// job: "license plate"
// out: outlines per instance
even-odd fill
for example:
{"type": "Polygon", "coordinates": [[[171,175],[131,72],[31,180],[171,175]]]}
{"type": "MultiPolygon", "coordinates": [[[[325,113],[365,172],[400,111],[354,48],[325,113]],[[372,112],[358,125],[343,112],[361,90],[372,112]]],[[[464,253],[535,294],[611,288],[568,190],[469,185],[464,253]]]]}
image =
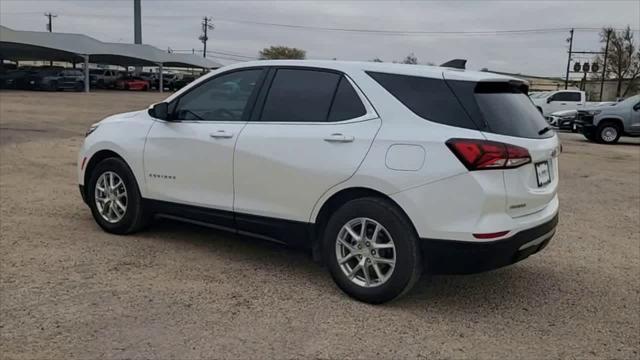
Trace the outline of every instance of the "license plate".
{"type": "Polygon", "coordinates": [[[535,168],[538,186],[541,187],[546,185],[550,183],[551,181],[550,168],[549,163],[548,161],[544,161],[535,164],[535,168]]]}

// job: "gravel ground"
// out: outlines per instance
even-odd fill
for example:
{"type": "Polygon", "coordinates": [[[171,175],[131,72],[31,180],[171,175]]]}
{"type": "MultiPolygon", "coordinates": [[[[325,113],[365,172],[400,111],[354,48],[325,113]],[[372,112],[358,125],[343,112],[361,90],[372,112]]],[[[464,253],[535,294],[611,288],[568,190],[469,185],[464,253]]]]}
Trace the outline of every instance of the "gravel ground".
{"type": "Polygon", "coordinates": [[[510,267],[478,275],[425,277],[408,296],[385,306],[371,306],[351,300],[334,287],[329,275],[306,255],[269,243],[171,222],[162,222],[135,236],[112,236],[101,231],[80,199],[75,176],[76,153],[88,125],[109,114],[141,108],[162,98],[161,94],[125,92],[69,93],[37,93],[0,91],[0,355],[3,359],[258,358],[598,358],[639,359],[640,342],[640,141],[625,138],[621,145],[605,146],[586,142],[579,134],[561,134],[565,152],[561,156],[561,217],[556,237],[543,252],[510,267]]]}

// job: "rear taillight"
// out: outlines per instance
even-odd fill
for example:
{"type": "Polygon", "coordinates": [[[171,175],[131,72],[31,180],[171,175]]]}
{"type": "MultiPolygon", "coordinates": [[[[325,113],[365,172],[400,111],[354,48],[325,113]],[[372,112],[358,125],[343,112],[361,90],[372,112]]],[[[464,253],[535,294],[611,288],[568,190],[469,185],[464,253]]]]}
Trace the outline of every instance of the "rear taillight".
{"type": "Polygon", "coordinates": [[[531,162],[531,158],[527,149],[517,146],[494,141],[471,139],[461,139],[455,138],[447,141],[446,144],[451,150],[465,166],[469,170],[477,170],[500,169],[515,168],[531,162]]]}

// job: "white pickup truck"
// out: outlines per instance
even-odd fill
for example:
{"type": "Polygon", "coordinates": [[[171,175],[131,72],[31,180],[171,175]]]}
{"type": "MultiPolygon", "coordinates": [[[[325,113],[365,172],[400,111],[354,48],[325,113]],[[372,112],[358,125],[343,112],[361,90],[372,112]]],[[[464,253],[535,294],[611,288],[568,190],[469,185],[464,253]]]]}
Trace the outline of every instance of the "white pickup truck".
{"type": "Polygon", "coordinates": [[[570,110],[579,110],[585,107],[591,107],[615,103],[613,102],[587,102],[585,92],[577,90],[559,90],[547,92],[531,94],[531,99],[536,106],[547,119],[552,114],[559,111],[570,110]]]}

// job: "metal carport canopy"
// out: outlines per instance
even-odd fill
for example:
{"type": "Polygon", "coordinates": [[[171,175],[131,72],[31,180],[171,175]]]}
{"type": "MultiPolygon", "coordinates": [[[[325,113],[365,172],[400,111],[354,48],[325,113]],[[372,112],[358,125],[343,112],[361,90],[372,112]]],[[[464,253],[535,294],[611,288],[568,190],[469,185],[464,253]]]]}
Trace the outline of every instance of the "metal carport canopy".
{"type": "MultiPolygon", "coordinates": [[[[80,34],[40,32],[30,31],[16,31],[0,25],[0,59],[15,60],[44,60],[78,62],[83,61],[86,65],[90,62],[126,66],[163,66],[211,69],[221,67],[221,64],[204,58],[189,54],[176,54],[168,53],[152,46],[141,44],[105,43],[88,36],[80,34]]],[[[85,90],[88,91],[89,77],[87,76],[88,66],[85,66],[85,90]]]]}

